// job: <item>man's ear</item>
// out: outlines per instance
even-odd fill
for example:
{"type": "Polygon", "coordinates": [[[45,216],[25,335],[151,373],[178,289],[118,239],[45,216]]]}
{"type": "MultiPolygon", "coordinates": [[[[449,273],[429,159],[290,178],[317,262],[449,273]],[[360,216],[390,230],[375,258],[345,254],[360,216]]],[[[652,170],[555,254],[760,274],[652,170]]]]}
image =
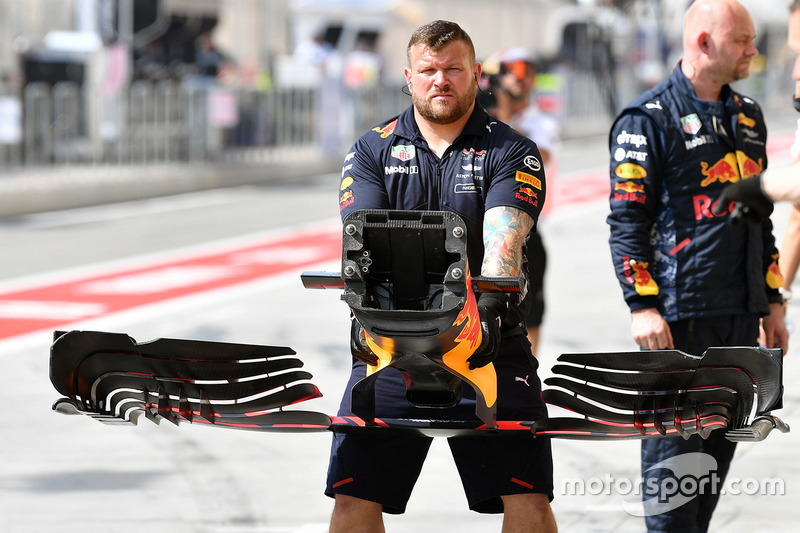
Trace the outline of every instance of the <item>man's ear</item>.
{"type": "Polygon", "coordinates": [[[404,70],[405,84],[408,89],[410,94],[411,86],[411,79],[412,75],[410,70],[407,66],[404,70]]]}
{"type": "Polygon", "coordinates": [[[698,37],[697,45],[698,43],[698,48],[702,53],[706,54],[709,52],[710,44],[710,35],[706,32],[702,32],[698,37]]]}

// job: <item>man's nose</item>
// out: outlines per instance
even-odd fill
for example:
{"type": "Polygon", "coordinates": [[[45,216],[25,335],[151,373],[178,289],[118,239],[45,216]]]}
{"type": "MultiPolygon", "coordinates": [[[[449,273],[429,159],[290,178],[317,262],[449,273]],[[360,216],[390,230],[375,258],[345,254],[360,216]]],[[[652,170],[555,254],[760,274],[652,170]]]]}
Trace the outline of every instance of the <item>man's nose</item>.
{"type": "Polygon", "coordinates": [[[440,88],[445,88],[449,85],[449,81],[445,71],[441,70],[436,73],[434,77],[434,85],[440,88]]]}

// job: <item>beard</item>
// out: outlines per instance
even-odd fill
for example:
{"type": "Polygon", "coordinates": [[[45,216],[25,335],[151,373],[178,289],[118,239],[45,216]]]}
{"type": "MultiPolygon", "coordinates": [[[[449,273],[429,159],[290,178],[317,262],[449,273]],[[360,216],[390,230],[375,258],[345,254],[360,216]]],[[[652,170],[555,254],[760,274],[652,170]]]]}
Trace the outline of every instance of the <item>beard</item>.
{"type": "Polygon", "coordinates": [[[727,83],[732,83],[749,77],[751,64],[750,60],[746,61],[747,62],[741,61],[736,63],[733,67],[728,70],[729,80],[727,83]]]}
{"type": "Polygon", "coordinates": [[[530,89],[527,85],[523,86],[521,82],[516,81],[511,83],[504,83],[500,85],[505,92],[513,101],[517,102],[527,100],[530,89]]]}
{"type": "Polygon", "coordinates": [[[733,81],[737,81],[748,78],[750,74],[750,65],[748,62],[747,66],[742,65],[734,72],[735,80],[733,81]]]}
{"type": "Polygon", "coordinates": [[[473,85],[465,94],[460,96],[457,93],[455,97],[452,101],[446,101],[433,100],[437,93],[426,95],[412,94],[413,105],[421,117],[433,123],[442,125],[454,122],[461,118],[469,111],[475,100],[476,94],[476,89],[473,85]]]}
{"type": "Polygon", "coordinates": [[[751,64],[750,59],[744,60],[736,60],[730,59],[726,61],[719,61],[716,65],[709,69],[707,74],[721,84],[729,84],[749,77],[751,64]]]}

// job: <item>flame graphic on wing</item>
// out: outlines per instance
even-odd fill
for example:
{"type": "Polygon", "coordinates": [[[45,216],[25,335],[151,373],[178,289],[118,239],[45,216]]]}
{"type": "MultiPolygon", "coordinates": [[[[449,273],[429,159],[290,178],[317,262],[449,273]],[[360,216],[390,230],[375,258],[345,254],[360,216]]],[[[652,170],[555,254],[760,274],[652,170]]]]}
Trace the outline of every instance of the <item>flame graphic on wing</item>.
{"type": "MultiPolygon", "coordinates": [[[[497,396],[497,377],[493,364],[470,370],[467,360],[481,344],[482,338],[482,333],[475,295],[472,290],[467,290],[467,297],[464,307],[454,321],[453,327],[464,326],[455,339],[455,346],[442,356],[442,362],[453,372],[469,382],[482,395],[487,407],[495,404],[497,396]]],[[[471,278],[467,264],[467,288],[472,286],[471,278]]]]}
{"type": "Polygon", "coordinates": [[[460,332],[455,339],[457,346],[448,353],[452,353],[459,348],[462,351],[468,351],[467,357],[475,351],[482,341],[482,332],[477,307],[477,303],[473,292],[469,292],[465,305],[454,321],[453,327],[464,325],[460,332]]]}
{"type": "Polygon", "coordinates": [[[389,366],[392,362],[394,358],[394,340],[390,338],[383,339],[389,345],[385,348],[379,345],[372,336],[365,332],[365,337],[367,345],[379,359],[378,364],[374,366],[367,364],[366,369],[366,376],[369,376],[389,366]]]}

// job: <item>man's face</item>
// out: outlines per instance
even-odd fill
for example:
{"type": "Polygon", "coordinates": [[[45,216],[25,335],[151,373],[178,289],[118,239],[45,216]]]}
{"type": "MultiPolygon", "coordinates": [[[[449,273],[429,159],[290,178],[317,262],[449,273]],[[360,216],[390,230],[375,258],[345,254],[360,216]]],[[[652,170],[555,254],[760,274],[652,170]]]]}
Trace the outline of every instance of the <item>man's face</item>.
{"type": "Polygon", "coordinates": [[[753,43],[756,36],[754,25],[748,13],[743,10],[721,19],[718,30],[713,35],[709,37],[715,50],[713,70],[722,83],[731,83],[748,77],[752,58],[759,53],[753,43]]]}
{"type": "Polygon", "coordinates": [[[536,72],[534,66],[524,61],[515,61],[504,64],[505,73],[500,77],[500,83],[504,90],[512,97],[516,99],[526,99],[534,85],[536,72]]]}
{"type": "Polygon", "coordinates": [[[409,51],[409,66],[404,71],[415,109],[422,118],[436,124],[449,124],[458,120],[471,111],[475,101],[477,86],[476,77],[480,77],[480,65],[475,63],[468,46],[463,41],[456,41],[435,51],[421,44],[414,45],[409,51]]]}
{"type": "Polygon", "coordinates": [[[800,98],[800,9],[791,13],[788,30],[788,45],[796,55],[792,75],[795,82],[795,98],[800,98]]]}

